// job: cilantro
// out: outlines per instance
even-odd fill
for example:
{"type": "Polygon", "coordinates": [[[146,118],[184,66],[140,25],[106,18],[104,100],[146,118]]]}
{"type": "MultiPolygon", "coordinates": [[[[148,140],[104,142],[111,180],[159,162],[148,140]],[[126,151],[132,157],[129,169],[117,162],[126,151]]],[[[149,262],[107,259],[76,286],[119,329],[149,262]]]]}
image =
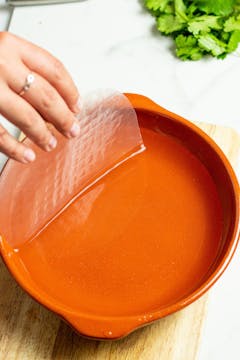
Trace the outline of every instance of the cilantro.
{"type": "Polygon", "coordinates": [[[195,2],[199,9],[208,14],[212,14],[222,16],[227,16],[232,13],[233,9],[233,6],[235,2],[234,0],[196,0],[195,2]]]}
{"type": "Polygon", "coordinates": [[[231,35],[230,34],[229,32],[224,32],[224,30],[221,34],[220,39],[221,40],[226,43],[228,43],[229,40],[231,35]]]}
{"type": "Polygon", "coordinates": [[[173,3],[169,4],[168,4],[165,9],[165,13],[168,14],[173,14],[174,16],[175,12],[175,11],[173,3]]]}
{"type": "Polygon", "coordinates": [[[228,45],[228,52],[232,52],[236,50],[240,41],[240,31],[238,30],[237,30],[233,32],[232,33],[229,40],[228,45]]]}
{"type": "Polygon", "coordinates": [[[160,11],[164,11],[169,2],[169,0],[146,0],[145,5],[149,10],[158,11],[158,10],[160,11]]]}
{"type": "Polygon", "coordinates": [[[198,12],[198,10],[197,6],[193,3],[192,2],[188,8],[187,7],[187,12],[188,16],[193,17],[196,12],[198,12]]]}
{"type": "Polygon", "coordinates": [[[184,24],[177,18],[179,17],[169,14],[164,14],[158,18],[157,21],[157,26],[158,30],[167,35],[174,32],[181,30],[184,28],[184,24]]]}
{"type": "Polygon", "coordinates": [[[195,35],[196,35],[202,32],[208,32],[212,29],[221,29],[221,25],[219,23],[219,17],[210,15],[201,15],[203,16],[199,16],[192,19],[188,22],[188,28],[189,32],[194,34],[195,35]]]}
{"type": "Polygon", "coordinates": [[[236,16],[238,17],[234,17],[234,16],[227,19],[224,25],[224,30],[225,32],[229,32],[237,30],[240,30],[240,15],[236,16]]]}
{"type": "Polygon", "coordinates": [[[217,57],[222,54],[226,51],[226,44],[221,41],[211,34],[207,34],[199,36],[198,43],[200,47],[208,52],[210,52],[212,55],[217,57]]]}
{"type": "Polygon", "coordinates": [[[145,2],[145,6],[150,10],[153,15],[157,17],[161,12],[165,12],[169,2],[169,0],[146,0],[145,2]]]}
{"type": "Polygon", "coordinates": [[[174,4],[176,16],[179,20],[180,21],[185,22],[189,19],[188,18],[186,14],[186,7],[183,1],[184,0],[174,0],[174,4]]]}
{"type": "Polygon", "coordinates": [[[240,0],[145,0],[145,7],[156,17],[157,27],[159,31],[165,35],[170,35],[174,38],[176,46],[176,55],[183,60],[199,60],[205,55],[209,54],[215,57],[223,59],[230,53],[236,50],[240,41],[240,0]]]}
{"type": "Polygon", "coordinates": [[[182,35],[178,35],[175,40],[176,46],[176,52],[177,56],[183,60],[198,60],[203,57],[203,52],[198,46],[197,41],[195,37],[191,35],[187,36],[182,35]]]}

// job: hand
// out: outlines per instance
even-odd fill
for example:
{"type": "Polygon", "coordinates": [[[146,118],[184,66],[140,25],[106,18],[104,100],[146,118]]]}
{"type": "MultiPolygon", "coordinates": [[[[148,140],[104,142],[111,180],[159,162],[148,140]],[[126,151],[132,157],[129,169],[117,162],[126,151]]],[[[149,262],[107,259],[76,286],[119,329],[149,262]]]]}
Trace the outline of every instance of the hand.
{"type": "MultiPolygon", "coordinates": [[[[0,113],[6,118],[20,129],[34,142],[45,151],[52,151],[57,145],[57,139],[51,134],[49,123],[53,124],[62,134],[69,138],[77,136],[80,131],[78,123],[74,115],[79,109],[77,104],[79,97],[77,89],[68,73],[60,61],[46,51],[31,43],[7,32],[0,32],[0,113]],[[24,85],[27,77],[31,72],[35,79],[28,90],[21,94],[24,85]]],[[[21,162],[26,163],[34,161],[36,156],[32,149],[19,142],[7,132],[0,123],[0,151],[12,158],[21,162]]]]}

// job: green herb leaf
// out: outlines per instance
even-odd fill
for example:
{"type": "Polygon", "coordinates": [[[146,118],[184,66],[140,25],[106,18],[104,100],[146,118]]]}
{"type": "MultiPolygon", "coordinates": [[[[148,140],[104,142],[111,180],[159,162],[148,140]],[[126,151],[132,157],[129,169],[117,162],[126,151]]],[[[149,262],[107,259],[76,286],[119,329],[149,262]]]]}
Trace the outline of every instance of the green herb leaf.
{"type": "Polygon", "coordinates": [[[176,16],[180,21],[185,22],[189,19],[188,18],[186,14],[186,7],[183,1],[184,0],[174,0],[174,3],[176,16]]]}
{"type": "Polygon", "coordinates": [[[240,30],[240,15],[239,15],[236,17],[233,16],[231,17],[227,20],[226,21],[224,25],[224,30],[225,32],[229,32],[237,30],[240,30]]]}
{"type": "Polygon", "coordinates": [[[181,22],[178,17],[175,16],[170,14],[162,15],[157,19],[157,26],[158,30],[167,35],[181,30],[185,27],[184,23],[181,22]]]}
{"type": "Polygon", "coordinates": [[[196,35],[202,32],[210,32],[212,28],[213,29],[221,29],[221,25],[219,23],[219,17],[211,15],[205,15],[201,16],[195,17],[188,22],[188,30],[195,35],[196,35]]]}
{"type": "Polygon", "coordinates": [[[233,32],[232,33],[229,40],[228,45],[228,52],[232,52],[236,50],[240,41],[240,31],[238,30],[237,30],[233,32]]]}
{"type": "Polygon", "coordinates": [[[211,34],[207,34],[199,36],[198,43],[201,48],[206,51],[211,53],[212,55],[217,57],[225,52],[226,52],[226,45],[225,43],[221,41],[213,35],[211,34]]]}
{"type": "Polygon", "coordinates": [[[169,2],[172,2],[168,0],[146,0],[145,3],[146,8],[148,8],[150,10],[156,11],[158,10],[162,12],[164,11],[169,2]]]}
{"type": "Polygon", "coordinates": [[[175,40],[176,46],[176,52],[177,56],[183,60],[197,60],[201,59],[203,55],[203,51],[198,47],[198,45],[197,41],[195,37],[191,35],[187,36],[182,35],[178,35],[175,40]]]}
{"type": "Polygon", "coordinates": [[[188,16],[193,17],[195,12],[197,12],[198,8],[194,3],[191,3],[189,7],[187,8],[187,12],[188,16]]]}
{"type": "Polygon", "coordinates": [[[200,10],[208,14],[210,14],[222,16],[226,16],[230,15],[233,11],[233,7],[235,2],[234,0],[195,0],[195,4],[197,5],[200,10]]]}
{"type": "Polygon", "coordinates": [[[197,60],[208,54],[221,59],[225,58],[227,54],[236,50],[240,41],[240,0],[145,0],[145,6],[156,18],[158,30],[165,35],[170,35],[175,40],[176,48],[176,55],[183,60],[197,60]]]}

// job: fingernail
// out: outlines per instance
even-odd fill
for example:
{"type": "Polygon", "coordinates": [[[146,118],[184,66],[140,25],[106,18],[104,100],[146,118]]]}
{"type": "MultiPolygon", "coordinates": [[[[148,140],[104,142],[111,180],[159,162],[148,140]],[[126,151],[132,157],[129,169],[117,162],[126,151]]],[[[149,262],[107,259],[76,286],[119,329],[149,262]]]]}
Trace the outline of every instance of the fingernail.
{"type": "Polygon", "coordinates": [[[36,156],[33,150],[29,149],[26,149],[24,152],[24,159],[28,162],[33,162],[35,160],[36,156]]]}
{"type": "Polygon", "coordinates": [[[71,137],[75,137],[79,135],[80,131],[80,127],[78,123],[76,122],[74,122],[70,130],[70,132],[69,132],[71,137]]]}
{"type": "Polygon", "coordinates": [[[54,149],[55,147],[56,149],[57,143],[57,139],[53,136],[51,136],[51,138],[49,142],[49,143],[46,148],[48,152],[49,151],[50,151],[54,149]]]}

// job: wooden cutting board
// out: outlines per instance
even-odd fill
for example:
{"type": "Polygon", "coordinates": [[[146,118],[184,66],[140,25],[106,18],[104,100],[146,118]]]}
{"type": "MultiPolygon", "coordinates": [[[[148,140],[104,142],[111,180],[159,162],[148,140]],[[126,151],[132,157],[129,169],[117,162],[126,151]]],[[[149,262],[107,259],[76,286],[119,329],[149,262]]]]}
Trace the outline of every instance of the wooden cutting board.
{"type": "MultiPolygon", "coordinates": [[[[196,360],[201,337],[202,328],[207,308],[208,294],[186,308],[153,324],[140,329],[121,340],[113,342],[103,342],[84,339],[79,336],[67,325],[54,314],[44,308],[29,297],[17,284],[11,276],[2,261],[0,259],[0,359],[7,360],[39,360],[43,359],[78,360],[196,360]]],[[[214,139],[226,154],[234,167],[236,168],[240,149],[240,136],[231,129],[202,123],[198,125],[214,139]]]]}

